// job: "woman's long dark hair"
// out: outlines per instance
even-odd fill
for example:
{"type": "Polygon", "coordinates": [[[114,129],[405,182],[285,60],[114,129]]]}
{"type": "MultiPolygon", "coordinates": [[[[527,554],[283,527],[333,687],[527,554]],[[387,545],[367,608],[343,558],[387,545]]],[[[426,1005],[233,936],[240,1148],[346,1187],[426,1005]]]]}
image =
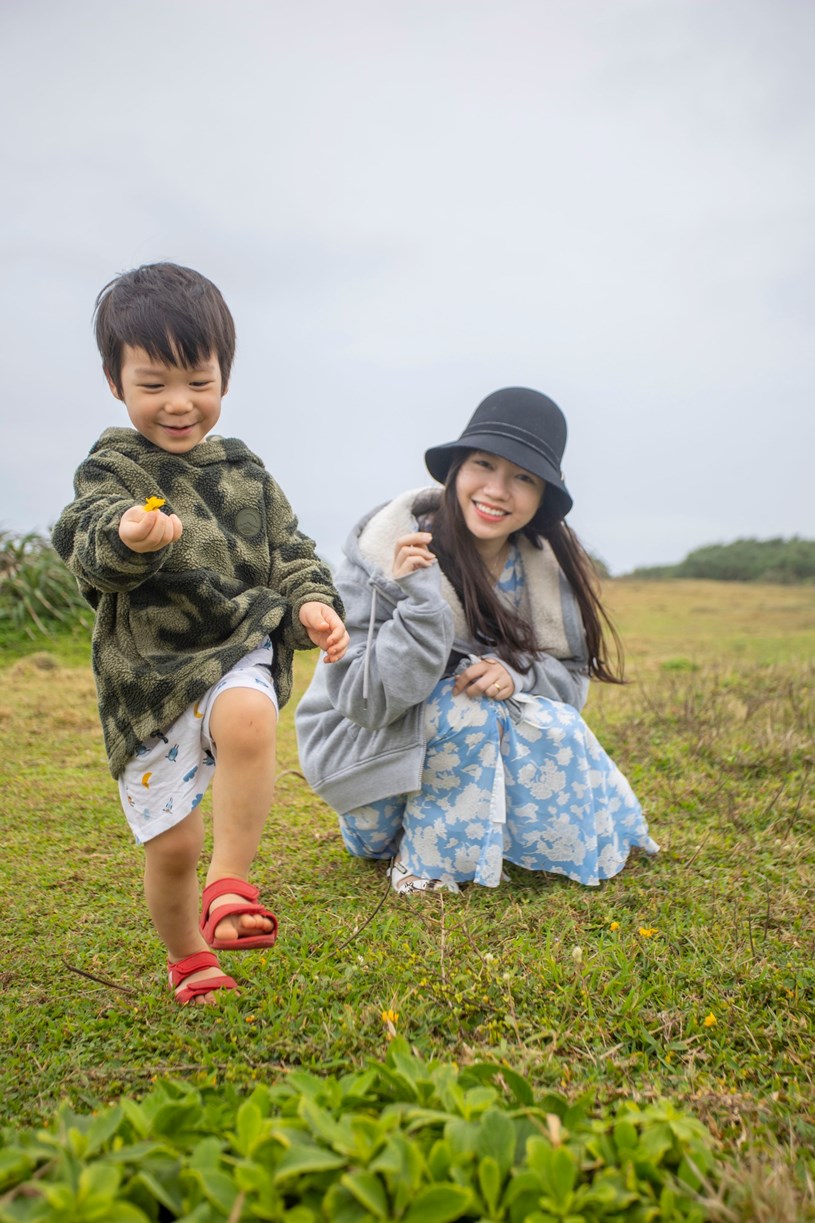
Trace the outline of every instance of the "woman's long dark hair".
{"type": "MultiPolygon", "coordinates": [[[[475,640],[495,650],[515,670],[526,673],[530,666],[529,657],[539,649],[532,626],[496,594],[493,579],[464,520],[456,492],[458,471],[470,451],[457,452],[449,470],[443,491],[431,490],[414,504],[415,517],[429,519],[421,528],[432,530],[432,549],[462,604],[469,629],[475,640]]],[[[598,575],[590,558],[574,533],[561,518],[547,518],[545,493],[541,511],[522,532],[536,548],[542,549],[542,538],[548,542],[565,577],[575,594],[585,630],[589,677],[607,683],[623,683],[623,652],[621,640],[600,599],[598,575]]]]}

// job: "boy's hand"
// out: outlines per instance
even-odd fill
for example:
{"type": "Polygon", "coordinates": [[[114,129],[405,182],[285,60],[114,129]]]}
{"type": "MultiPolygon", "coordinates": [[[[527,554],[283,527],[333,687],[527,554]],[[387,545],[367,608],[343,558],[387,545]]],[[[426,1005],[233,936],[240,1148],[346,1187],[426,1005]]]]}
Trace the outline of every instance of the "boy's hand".
{"type": "Polygon", "coordinates": [[[299,620],[306,630],[311,641],[325,652],[325,662],[330,663],[337,662],[345,655],[349,642],[349,636],[341,619],[332,608],[319,602],[313,601],[302,605],[299,611],[299,620]]]}
{"type": "Polygon", "coordinates": [[[119,537],[126,546],[136,553],[147,553],[159,551],[180,537],[183,529],[180,519],[174,514],[166,515],[157,509],[146,511],[143,505],[136,505],[125,511],[120,520],[118,529],[119,537]]]}

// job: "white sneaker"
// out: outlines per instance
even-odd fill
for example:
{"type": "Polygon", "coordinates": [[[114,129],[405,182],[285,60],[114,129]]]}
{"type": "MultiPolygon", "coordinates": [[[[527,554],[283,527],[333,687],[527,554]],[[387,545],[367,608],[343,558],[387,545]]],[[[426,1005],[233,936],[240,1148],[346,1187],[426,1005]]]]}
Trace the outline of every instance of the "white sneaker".
{"type": "Polygon", "coordinates": [[[443,891],[457,894],[460,890],[454,881],[446,881],[439,879],[429,879],[409,874],[406,868],[398,859],[394,859],[387,873],[393,889],[397,894],[408,896],[418,893],[443,891]]]}

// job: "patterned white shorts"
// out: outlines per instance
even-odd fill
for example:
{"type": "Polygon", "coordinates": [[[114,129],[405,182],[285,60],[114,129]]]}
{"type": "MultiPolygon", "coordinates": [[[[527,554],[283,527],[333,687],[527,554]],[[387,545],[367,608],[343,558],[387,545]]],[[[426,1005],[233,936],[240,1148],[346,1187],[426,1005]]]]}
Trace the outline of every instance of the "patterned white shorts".
{"type": "Polygon", "coordinates": [[[267,638],[263,645],[247,654],[196,702],[185,710],[168,728],[152,736],[139,745],[118,779],[120,797],[126,817],[137,842],[143,844],[182,821],[201,803],[212,776],[216,761],[216,750],[210,734],[210,716],[215,699],[224,691],[234,688],[256,689],[264,693],[278,710],[278,703],[270,669],[273,657],[272,641],[267,638]]]}

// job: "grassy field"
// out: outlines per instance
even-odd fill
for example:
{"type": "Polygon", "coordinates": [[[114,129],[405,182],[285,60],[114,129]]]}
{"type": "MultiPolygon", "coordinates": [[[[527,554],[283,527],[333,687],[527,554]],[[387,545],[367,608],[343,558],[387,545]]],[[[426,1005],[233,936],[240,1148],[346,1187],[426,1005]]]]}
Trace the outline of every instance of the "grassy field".
{"type": "MultiPolygon", "coordinates": [[[[281,719],[280,781],[255,877],[281,918],[281,937],[273,953],[222,956],[243,990],[214,1009],[181,1011],[172,1005],[164,983],[162,954],[141,900],[140,864],[104,762],[85,641],[61,642],[22,657],[16,641],[5,640],[0,709],[3,908],[0,1114],[4,1123],[36,1124],[65,1096],[81,1109],[146,1089],[160,1076],[245,1084],[277,1078],[288,1067],[341,1070],[383,1053],[394,1027],[420,1054],[467,1062],[485,1055],[571,1097],[673,1099],[711,1127],[730,1167],[732,1218],[790,1221],[815,1217],[815,853],[811,775],[815,632],[815,589],[690,582],[610,582],[607,596],[628,648],[630,686],[593,688],[586,719],[635,785],[662,851],[656,858],[635,857],[619,877],[596,890],[510,868],[511,882],[494,892],[470,887],[459,897],[400,900],[388,892],[383,868],[346,855],[332,814],[298,777],[291,707],[281,719]]],[[[307,684],[314,656],[298,659],[298,692],[307,684]]]]}

